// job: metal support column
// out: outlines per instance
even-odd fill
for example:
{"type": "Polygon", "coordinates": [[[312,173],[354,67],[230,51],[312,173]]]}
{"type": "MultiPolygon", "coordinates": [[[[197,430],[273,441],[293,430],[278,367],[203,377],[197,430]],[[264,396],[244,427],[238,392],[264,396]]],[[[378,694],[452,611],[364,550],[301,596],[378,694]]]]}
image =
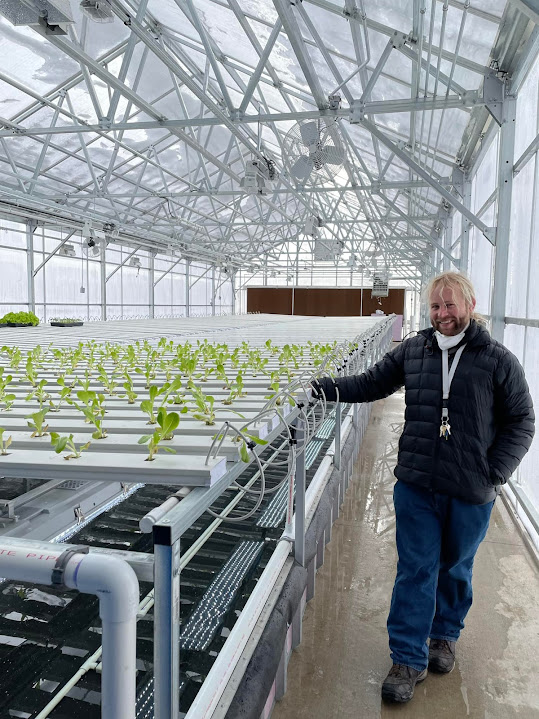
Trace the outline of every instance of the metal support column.
{"type": "MultiPolygon", "coordinates": [[[[27,251],[27,275],[28,297],[28,303],[29,311],[35,313],[35,294],[34,271],[34,233],[37,226],[37,221],[33,220],[27,220],[26,225],[27,251]]],[[[47,301],[45,297],[43,301],[47,301]]]]}
{"type": "MultiPolygon", "coordinates": [[[[447,219],[446,223],[444,239],[444,246],[447,252],[451,252],[452,236],[453,221],[453,217],[454,213],[450,213],[447,219]]],[[[442,270],[446,271],[450,270],[450,261],[447,256],[443,256],[442,270]]]]}
{"type": "MultiPolygon", "coordinates": [[[[471,224],[468,219],[462,215],[461,218],[462,223],[461,225],[460,270],[463,272],[468,272],[469,266],[469,247],[471,224]]],[[[472,185],[471,180],[466,175],[463,184],[463,202],[467,207],[471,207],[471,197],[472,185]]]]}
{"type": "Polygon", "coordinates": [[[515,139],[516,97],[505,96],[503,104],[502,115],[502,122],[500,130],[500,142],[498,176],[498,208],[493,289],[491,303],[491,315],[492,319],[491,330],[492,337],[497,340],[503,342],[505,324],[507,284],[507,274],[509,250],[512,193],[515,139]]]}
{"type": "Polygon", "coordinates": [[[155,304],[154,299],[155,295],[154,291],[155,275],[155,253],[150,250],[149,257],[149,315],[150,319],[155,319],[155,304]]]}
{"type": "Polygon", "coordinates": [[[186,283],[185,290],[186,293],[185,298],[186,313],[186,317],[190,317],[190,266],[191,260],[186,260],[185,279],[186,283]]]}
{"type": "Polygon", "coordinates": [[[104,252],[101,257],[100,264],[100,273],[101,295],[101,317],[102,321],[107,321],[107,284],[106,286],[107,279],[106,256],[106,252],[104,252]]]}
{"type": "Polygon", "coordinates": [[[211,303],[212,311],[212,316],[215,316],[216,312],[215,313],[216,293],[215,268],[215,266],[212,266],[211,285],[211,293],[212,299],[211,303]]]}
{"type": "Polygon", "coordinates": [[[154,595],[155,599],[154,610],[154,716],[160,719],[177,719],[179,715],[179,678],[180,670],[179,661],[180,573],[180,540],[170,546],[154,543],[154,595]]]}
{"type": "Polygon", "coordinates": [[[231,275],[230,279],[231,283],[231,297],[232,311],[232,315],[236,315],[236,293],[235,282],[236,274],[234,271],[231,275]]]}
{"type": "Polygon", "coordinates": [[[295,559],[301,566],[305,566],[305,487],[306,483],[305,462],[305,446],[304,439],[305,437],[303,421],[298,419],[295,431],[296,435],[296,471],[295,475],[296,487],[295,496],[296,500],[295,505],[295,542],[294,547],[295,559]]]}

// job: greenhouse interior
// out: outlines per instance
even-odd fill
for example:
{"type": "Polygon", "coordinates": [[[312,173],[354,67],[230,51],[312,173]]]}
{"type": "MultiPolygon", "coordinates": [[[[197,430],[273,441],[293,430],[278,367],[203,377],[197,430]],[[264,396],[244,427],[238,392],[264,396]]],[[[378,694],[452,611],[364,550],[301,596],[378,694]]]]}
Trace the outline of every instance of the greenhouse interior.
{"type": "Polygon", "coordinates": [[[539,440],[533,439],[533,405],[539,406],[539,5],[537,0],[0,0],[0,716],[20,719],[388,719],[396,710],[413,719],[539,719],[539,440]],[[397,508],[397,491],[492,513],[472,554],[449,567],[450,520],[438,520],[442,538],[434,567],[427,629],[420,614],[422,581],[404,560],[411,551],[404,529],[416,510],[397,508]],[[443,571],[470,600],[454,628],[442,623],[443,571]],[[395,629],[404,583],[409,580],[410,616],[398,618],[408,634],[417,629],[417,654],[397,647],[395,629]],[[433,652],[442,643],[451,665],[440,663],[433,652]]]}

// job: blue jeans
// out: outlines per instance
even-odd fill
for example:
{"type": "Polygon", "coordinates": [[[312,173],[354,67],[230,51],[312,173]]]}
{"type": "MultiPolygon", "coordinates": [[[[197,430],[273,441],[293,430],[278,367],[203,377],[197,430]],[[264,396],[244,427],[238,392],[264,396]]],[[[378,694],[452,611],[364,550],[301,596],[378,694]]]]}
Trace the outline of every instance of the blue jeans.
{"type": "Polygon", "coordinates": [[[397,572],[387,624],[392,661],[396,664],[403,664],[421,671],[428,665],[428,637],[456,641],[464,625],[464,619],[472,603],[472,570],[475,553],[486,534],[494,501],[483,505],[472,504],[397,481],[393,494],[396,517],[396,537],[398,556],[397,572]]]}

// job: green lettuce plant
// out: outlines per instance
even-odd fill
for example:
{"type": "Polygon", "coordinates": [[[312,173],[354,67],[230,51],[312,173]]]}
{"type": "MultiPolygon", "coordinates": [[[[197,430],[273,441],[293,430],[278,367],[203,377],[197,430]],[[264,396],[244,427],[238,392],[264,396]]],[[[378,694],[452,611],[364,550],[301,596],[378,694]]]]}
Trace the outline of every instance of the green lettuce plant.
{"type": "Polygon", "coordinates": [[[14,394],[5,394],[2,401],[4,405],[4,411],[9,411],[11,410],[13,405],[16,400],[16,395],[14,394]]]}
{"type": "Polygon", "coordinates": [[[6,354],[9,358],[10,362],[10,366],[14,369],[18,369],[19,365],[22,360],[22,353],[18,347],[14,347],[2,346],[1,352],[6,354]]]}
{"type": "Polygon", "coordinates": [[[12,436],[10,436],[5,440],[3,436],[6,430],[4,428],[0,428],[0,455],[4,456],[8,454],[7,450],[12,442],[12,436]]]}
{"type": "Polygon", "coordinates": [[[161,450],[174,454],[177,452],[172,448],[161,445],[161,441],[172,438],[174,430],[178,427],[180,420],[178,413],[174,412],[168,413],[164,407],[159,410],[157,417],[157,422],[158,426],[151,435],[144,435],[138,440],[138,444],[148,444],[149,454],[145,461],[153,461],[157,453],[161,450]]]}
{"type": "Polygon", "coordinates": [[[48,410],[45,409],[38,412],[32,414],[27,417],[26,416],[28,428],[34,429],[30,437],[41,437],[47,435],[48,425],[44,425],[45,418],[48,410]]]}
{"type": "Polygon", "coordinates": [[[104,388],[110,396],[114,396],[115,392],[118,382],[116,376],[114,372],[108,373],[106,369],[102,365],[98,365],[98,376],[97,378],[101,383],[104,388]]]}
{"type": "Polygon", "coordinates": [[[65,380],[62,376],[57,379],[57,384],[62,388],[60,392],[58,403],[55,405],[51,398],[49,402],[49,411],[54,412],[59,412],[63,403],[68,402],[71,395],[73,389],[72,385],[66,385],[65,380]]]}
{"type": "Polygon", "coordinates": [[[189,387],[196,405],[197,411],[192,414],[194,418],[205,422],[205,424],[211,426],[215,424],[216,415],[214,409],[214,404],[215,400],[213,396],[204,394],[194,383],[190,383],[189,387]]]}
{"type": "Polygon", "coordinates": [[[21,311],[22,312],[10,312],[3,316],[0,320],[0,324],[12,323],[25,324],[29,324],[36,327],[39,323],[39,319],[34,313],[21,311]]]}
{"type": "Polygon", "coordinates": [[[38,368],[34,363],[32,356],[28,355],[25,367],[25,374],[23,379],[27,380],[34,388],[37,383],[37,372],[38,368]]]}
{"type": "Polygon", "coordinates": [[[104,404],[105,396],[92,391],[82,391],[77,392],[77,397],[84,405],[79,405],[74,401],[70,399],[70,403],[83,413],[88,423],[94,425],[96,429],[92,434],[93,439],[103,439],[107,437],[107,433],[103,426],[103,420],[105,413],[105,409],[104,404]]]}
{"type": "Polygon", "coordinates": [[[120,397],[126,397],[128,401],[128,404],[134,404],[138,396],[134,389],[133,383],[130,377],[122,385],[125,390],[124,394],[120,395],[120,397]]]}
{"type": "Polygon", "coordinates": [[[38,401],[40,410],[42,410],[45,402],[51,398],[51,396],[45,388],[47,381],[46,379],[42,379],[28,394],[25,399],[26,401],[30,401],[35,398],[38,401]]]}
{"type": "Polygon", "coordinates": [[[0,366],[0,401],[3,401],[7,393],[7,389],[9,385],[13,380],[13,376],[10,374],[4,375],[5,368],[0,366]]]}
{"type": "Polygon", "coordinates": [[[73,434],[66,436],[61,436],[57,433],[51,431],[51,442],[57,454],[61,454],[66,449],[70,451],[70,454],[64,456],[65,460],[80,458],[83,451],[87,450],[90,446],[92,442],[88,441],[77,449],[73,439],[73,434]]]}

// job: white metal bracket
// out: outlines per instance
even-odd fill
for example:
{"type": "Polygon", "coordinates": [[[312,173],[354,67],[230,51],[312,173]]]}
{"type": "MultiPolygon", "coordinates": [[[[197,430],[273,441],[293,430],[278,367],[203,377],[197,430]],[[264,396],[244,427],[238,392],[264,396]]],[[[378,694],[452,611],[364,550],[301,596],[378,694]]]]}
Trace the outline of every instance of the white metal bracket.
{"type": "Polygon", "coordinates": [[[490,243],[494,246],[496,245],[496,240],[497,228],[495,225],[494,227],[490,227],[486,228],[487,229],[483,231],[483,235],[488,239],[490,243]]]}
{"type": "Polygon", "coordinates": [[[495,71],[484,77],[483,90],[483,95],[487,109],[499,126],[502,124],[502,117],[505,83],[497,76],[495,71]]]}

